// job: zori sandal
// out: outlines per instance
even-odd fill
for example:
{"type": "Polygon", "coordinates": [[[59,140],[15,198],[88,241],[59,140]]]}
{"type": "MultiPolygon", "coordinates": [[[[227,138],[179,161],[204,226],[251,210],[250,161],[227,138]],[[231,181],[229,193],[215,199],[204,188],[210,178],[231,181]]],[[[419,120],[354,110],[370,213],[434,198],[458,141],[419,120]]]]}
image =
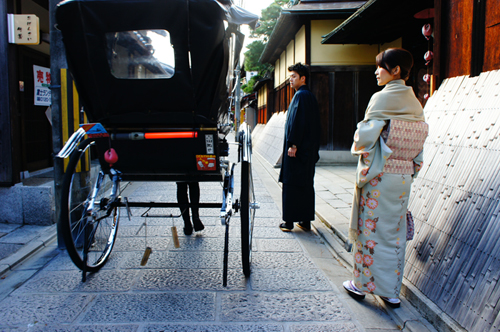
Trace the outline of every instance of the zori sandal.
{"type": "Polygon", "coordinates": [[[396,298],[391,298],[380,296],[381,299],[389,306],[393,308],[396,308],[400,307],[401,302],[400,299],[396,298]]]}
{"type": "Polygon", "coordinates": [[[357,288],[352,281],[353,280],[349,280],[344,282],[343,281],[343,286],[345,289],[349,294],[350,295],[356,299],[361,300],[365,298],[365,293],[357,288]]]}

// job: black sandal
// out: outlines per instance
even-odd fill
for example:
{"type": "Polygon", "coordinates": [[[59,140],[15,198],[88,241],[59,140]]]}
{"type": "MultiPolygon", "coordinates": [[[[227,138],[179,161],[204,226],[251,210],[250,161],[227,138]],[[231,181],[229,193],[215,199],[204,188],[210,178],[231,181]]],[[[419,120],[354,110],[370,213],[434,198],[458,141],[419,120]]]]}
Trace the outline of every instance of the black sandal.
{"type": "Polygon", "coordinates": [[[359,290],[356,288],[355,287],[351,279],[342,283],[344,288],[348,293],[351,296],[357,300],[362,300],[366,297],[365,296],[364,292],[359,290]]]}
{"type": "Polygon", "coordinates": [[[286,223],[285,221],[283,224],[282,222],[279,226],[280,229],[284,232],[291,232],[293,228],[293,225],[292,228],[289,228],[286,223]]]}
{"type": "Polygon", "coordinates": [[[395,298],[391,298],[380,296],[381,299],[389,306],[393,308],[399,308],[401,304],[401,301],[399,299],[395,298]]]}
{"type": "Polygon", "coordinates": [[[303,230],[307,232],[311,231],[311,223],[309,222],[300,222],[296,224],[298,225],[297,226],[303,230]]]}

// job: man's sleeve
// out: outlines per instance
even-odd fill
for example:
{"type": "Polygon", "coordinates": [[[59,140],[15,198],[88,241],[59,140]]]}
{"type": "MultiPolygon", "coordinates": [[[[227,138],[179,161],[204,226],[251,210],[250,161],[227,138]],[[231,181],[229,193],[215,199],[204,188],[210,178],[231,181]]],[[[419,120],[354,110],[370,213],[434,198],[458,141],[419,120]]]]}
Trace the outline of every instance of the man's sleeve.
{"type": "Polygon", "coordinates": [[[290,130],[287,141],[287,147],[291,147],[292,145],[296,145],[299,150],[300,148],[300,144],[302,141],[306,127],[307,105],[307,98],[301,92],[297,97],[295,106],[296,110],[291,114],[291,118],[287,119],[291,122],[290,130]]]}

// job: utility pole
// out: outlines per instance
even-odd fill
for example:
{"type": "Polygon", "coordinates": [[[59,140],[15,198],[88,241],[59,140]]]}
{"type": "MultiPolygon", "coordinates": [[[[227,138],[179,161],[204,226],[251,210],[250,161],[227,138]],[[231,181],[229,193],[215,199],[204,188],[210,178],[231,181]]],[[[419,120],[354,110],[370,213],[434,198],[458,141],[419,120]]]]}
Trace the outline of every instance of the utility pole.
{"type": "MultiPolygon", "coordinates": [[[[63,148],[62,127],[61,92],[61,83],[60,68],[67,68],[66,56],[61,33],[56,27],[55,13],[57,5],[61,0],[49,0],[50,32],[50,57],[51,79],[51,88],[52,104],[51,106],[52,122],[53,157],[63,148]]],[[[56,221],[59,217],[61,208],[61,191],[64,172],[64,160],[59,158],[54,158],[54,191],[55,209],[56,221]]],[[[58,235],[58,247],[64,248],[64,243],[59,233],[58,235]]]]}

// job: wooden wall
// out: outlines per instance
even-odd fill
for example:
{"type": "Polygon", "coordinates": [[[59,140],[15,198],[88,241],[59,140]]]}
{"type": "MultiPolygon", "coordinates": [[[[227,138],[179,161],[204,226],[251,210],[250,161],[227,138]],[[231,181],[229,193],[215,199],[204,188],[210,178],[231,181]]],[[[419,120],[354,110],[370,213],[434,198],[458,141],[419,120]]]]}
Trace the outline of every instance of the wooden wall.
{"type": "Polygon", "coordinates": [[[429,135],[424,146],[424,165],[412,188],[409,207],[415,217],[415,238],[407,243],[405,277],[446,313],[469,331],[498,331],[500,327],[500,214],[500,70],[483,73],[473,78],[462,76],[445,80],[425,107],[425,115],[430,127],[429,135]]]}
{"type": "Polygon", "coordinates": [[[440,47],[441,51],[440,57],[441,71],[442,78],[446,78],[470,74],[472,28],[473,14],[473,6],[474,0],[441,0],[441,18],[440,27],[441,25],[440,38],[441,43],[440,47]]]}
{"type": "Polygon", "coordinates": [[[500,68],[500,0],[486,0],[485,35],[485,49],[483,70],[488,71],[495,70],[500,68]]]}
{"type": "Polygon", "coordinates": [[[483,3],[481,8],[475,0],[435,0],[435,6],[438,10],[435,25],[437,37],[436,41],[439,54],[439,61],[437,74],[444,78],[475,74],[471,70],[471,64],[477,61],[474,57],[479,57],[482,65],[477,72],[496,70],[500,68],[500,0],[489,0],[483,3]],[[484,37],[484,41],[480,40],[484,37]]]}
{"type": "Polygon", "coordinates": [[[377,86],[374,74],[375,66],[317,66],[312,68],[311,81],[311,90],[317,98],[320,110],[321,122],[321,141],[320,149],[325,150],[346,151],[350,150],[354,133],[356,129],[357,123],[363,120],[367,105],[372,95],[382,89],[377,86]]]}
{"type": "Polygon", "coordinates": [[[320,149],[325,150],[331,150],[331,146],[329,146],[332,125],[332,121],[330,113],[330,97],[329,88],[330,84],[329,80],[329,76],[327,72],[322,72],[318,73],[314,72],[311,74],[311,78],[310,87],[311,91],[315,96],[318,102],[319,109],[321,122],[320,143],[320,149]]]}

